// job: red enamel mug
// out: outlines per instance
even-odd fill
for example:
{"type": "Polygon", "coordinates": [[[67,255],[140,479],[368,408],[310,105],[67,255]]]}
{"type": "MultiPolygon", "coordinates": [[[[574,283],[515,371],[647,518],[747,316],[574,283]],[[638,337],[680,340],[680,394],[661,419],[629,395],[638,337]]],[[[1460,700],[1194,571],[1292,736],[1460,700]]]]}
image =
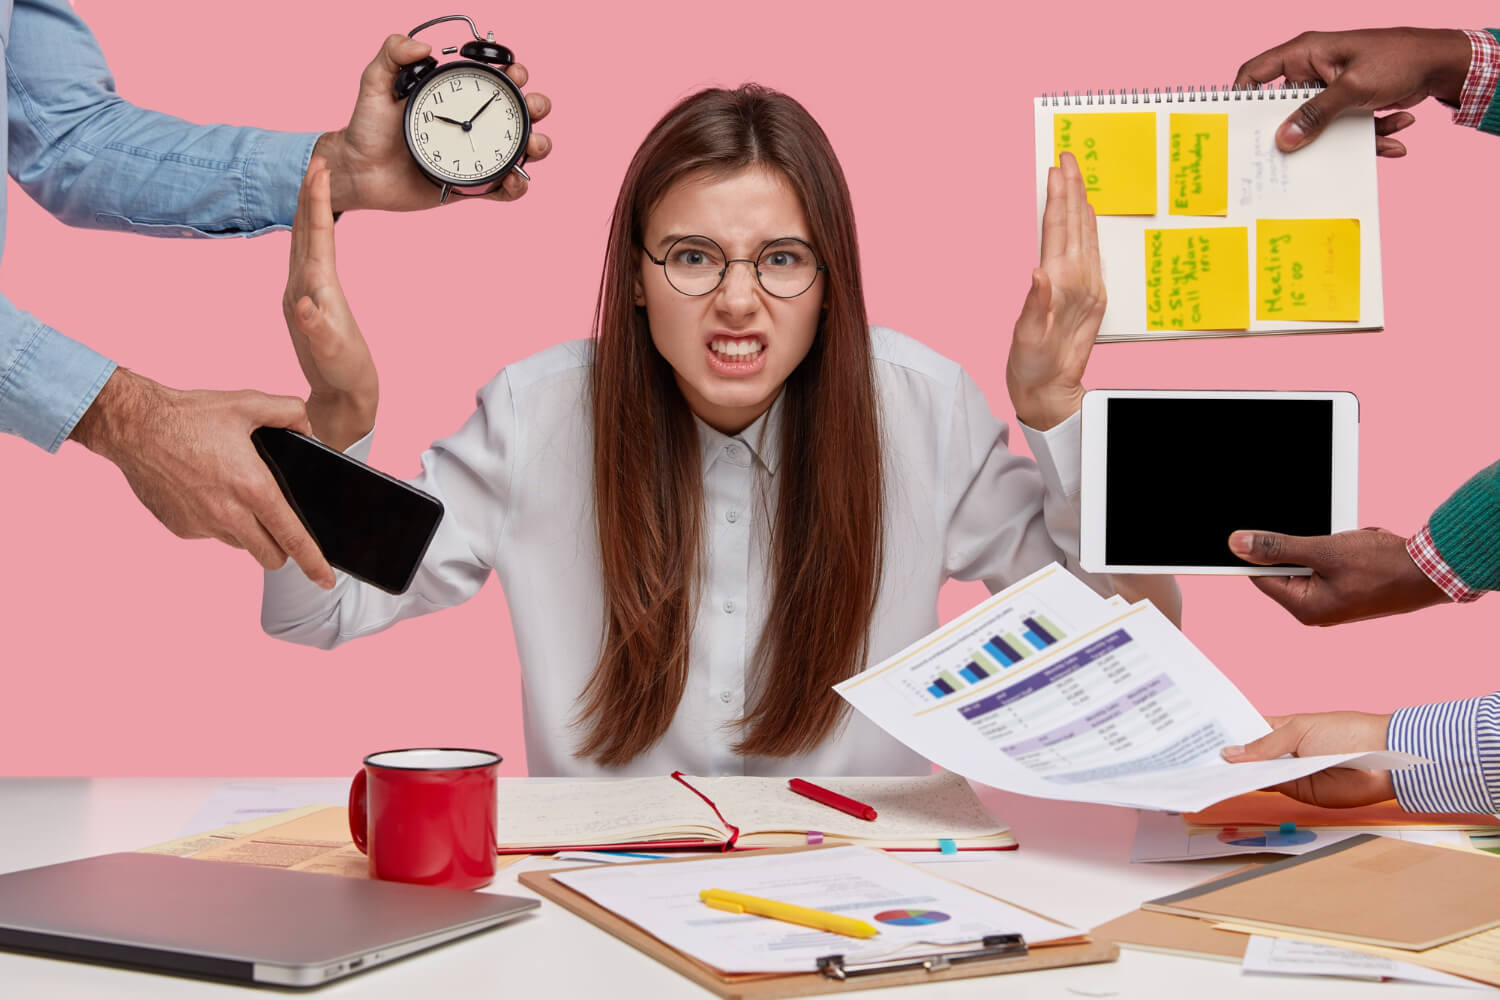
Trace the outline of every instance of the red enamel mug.
{"type": "Polygon", "coordinates": [[[357,848],[368,856],[370,876],[374,878],[471,890],[491,883],[496,872],[497,780],[500,755],[484,750],[447,748],[420,748],[383,751],[367,756],[351,784],[348,807],[350,831],[357,848]]]}

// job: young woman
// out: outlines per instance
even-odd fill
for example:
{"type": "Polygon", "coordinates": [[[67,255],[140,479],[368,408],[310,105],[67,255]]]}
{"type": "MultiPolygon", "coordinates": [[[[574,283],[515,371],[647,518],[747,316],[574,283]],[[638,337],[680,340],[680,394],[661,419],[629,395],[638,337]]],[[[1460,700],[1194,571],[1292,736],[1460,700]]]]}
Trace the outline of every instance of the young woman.
{"type": "MultiPolygon", "coordinates": [[[[528,766],[532,774],[923,774],[929,764],[846,708],[830,687],[937,627],[936,594],[947,578],[982,579],[995,590],[1055,559],[1076,565],[1079,383],[1105,306],[1094,219],[1072,158],[1049,176],[1042,255],[1012,341],[1006,382],[1039,465],[1007,451],[1007,430],[959,366],[896,332],[867,325],[849,189],[825,134],[797,101],[757,86],[700,92],[678,104],[652,129],[627,170],[612,220],[591,342],[564,343],[504,369],[479,394],[479,407],[465,425],[426,452],[416,485],[443,500],[447,513],[411,589],[397,598],[343,577],[325,593],[292,569],[267,574],[262,623],[271,635],[326,647],[468,599],[494,570],[505,588],[521,662],[528,766]]],[[[311,392],[308,415],[319,438],[363,458],[377,403],[375,368],[337,282],[326,169],[315,163],[308,173],[294,236],[285,311],[311,392]]],[[[1175,619],[1179,597],[1171,578],[1089,579],[1098,589],[1151,597],[1175,619]]]]}

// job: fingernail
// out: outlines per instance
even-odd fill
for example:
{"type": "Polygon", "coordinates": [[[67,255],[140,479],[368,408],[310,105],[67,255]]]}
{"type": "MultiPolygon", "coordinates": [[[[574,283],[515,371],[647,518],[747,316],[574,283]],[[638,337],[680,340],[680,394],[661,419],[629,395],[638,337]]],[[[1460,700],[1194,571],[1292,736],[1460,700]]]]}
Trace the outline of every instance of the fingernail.
{"type": "Polygon", "coordinates": [[[1229,540],[1229,546],[1233,552],[1242,555],[1248,555],[1253,551],[1254,541],[1253,533],[1240,531],[1232,533],[1229,540]]]}
{"type": "Polygon", "coordinates": [[[1245,749],[1243,745],[1235,745],[1233,746],[1227,746],[1221,749],[1221,755],[1226,758],[1234,757],[1243,754],[1245,749]]]}
{"type": "Polygon", "coordinates": [[[1283,124],[1278,134],[1279,143],[1289,149],[1297,149],[1305,140],[1305,134],[1300,124],[1294,121],[1290,121],[1283,124]]]}

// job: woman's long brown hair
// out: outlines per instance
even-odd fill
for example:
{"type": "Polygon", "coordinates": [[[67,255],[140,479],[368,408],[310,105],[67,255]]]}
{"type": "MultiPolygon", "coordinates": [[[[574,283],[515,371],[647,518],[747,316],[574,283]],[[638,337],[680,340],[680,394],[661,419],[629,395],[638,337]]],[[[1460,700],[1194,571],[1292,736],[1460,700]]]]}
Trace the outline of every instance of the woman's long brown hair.
{"type": "Polygon", "coordinates": [[[826,265],[823,318],[809,353],[783,386],[781,461],[771,533],[771,603],[753,663],[751,698],[735,750],[742,755],[789,756],[808,751],[830,734],[847,710],[830,686],[862,669],[880,581],[883,532],[882,466],[875,383],[850,194],[831,145],[813,118],[794,99],[755,85],[702,91],[680,102],[651,130],[629,166],[615,207],[594,321],[594,361],[591,386],[595,493],[606,618],[601,659],[580,701],[579,723],[586,731],[577,754],[607,765],[623,765],[658,742],[670,726],[686,684],[701,565],[703,510],[701,459],[695,423],[667,362],[654,348],[645,310],[633,302],[648,214],[675,183],[690,174],[728,175],[755,164],[779,171],[799,196],[820,261],[826,265]]]}

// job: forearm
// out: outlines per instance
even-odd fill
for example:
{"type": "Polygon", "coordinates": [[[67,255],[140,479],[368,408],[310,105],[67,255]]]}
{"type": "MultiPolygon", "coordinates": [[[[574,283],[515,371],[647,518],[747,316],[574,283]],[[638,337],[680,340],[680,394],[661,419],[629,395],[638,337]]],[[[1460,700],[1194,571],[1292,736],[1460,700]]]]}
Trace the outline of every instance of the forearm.
{"type": "Polygon", "coordinates": [[[17,0],[6,45],[9,123],[8,164],[11,174],[29,195],[69,225],[132,230],[157,235],[250,235],[291,224],[298,186],[318,137],[220,125],[201,126],[132,105],[117,94],[107,64],[93,36],[64,0],[17,0]]]}
{"type": "Polygon", "coordinates": [[[1469,591],[1500,590],[1500,462],[1478,473],[1464,484],[1432,514],[1429,524],[1430,537],[1437,553],[1469,591]]]}
{"type": "Polygon", "coordinates": [[[1391,772],[1397,799],[1406,810],[1424,812],[1500,813],[1500,691],[1480,698],[1406,708],[1393,713],[1388,734],[1388,749],[1424,756],[1434,763],[1391,772]]]}
{"type": "Polygon", "coordinates": [[[19,436],[50,452],[55,452],[73,431],[81,416],[87,411],[115,368],[115,363],[57,331],[0,297],[0,431],[19,436]]]}

